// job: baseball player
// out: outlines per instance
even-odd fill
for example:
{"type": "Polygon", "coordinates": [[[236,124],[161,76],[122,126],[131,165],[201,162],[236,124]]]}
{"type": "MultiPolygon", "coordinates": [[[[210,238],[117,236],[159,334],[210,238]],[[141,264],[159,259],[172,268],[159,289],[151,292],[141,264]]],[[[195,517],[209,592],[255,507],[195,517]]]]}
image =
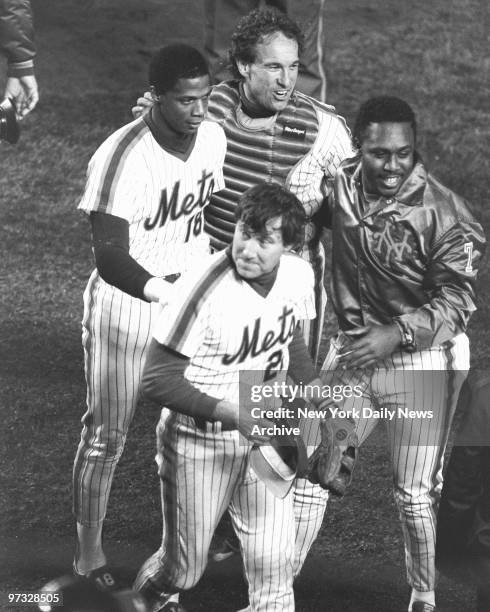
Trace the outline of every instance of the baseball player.
{"type": "MultiPolygon", "coordinates": [[[[227,140],[227,152],[224,163],[225,189],[213,195],[205,213],[205,229],[210,234],[212,247],[218,251],[231,243],[235,224],[235,210],[240,194],[259,181],[275,181],[284,185],[296,195],[304,207],[308,220],[301,256],[312,264],[315,276],[315,291],[316,319],[301,322],[310,354],[317,362],[322,332],[326,297],[323,285],[325,261],[323,247],[320,241],[321,230],[315,216],[329,190],[329,183],[341,161],[354,153],[350,135],[344,121],[333,108],[295,90],[300,52],[303,46],[303,36],[297,24],[282,13],[268,10],[255,10],[241,19],[233,33],[230,54],[235,78],[213,87],[207,115],[223,127],[227,140]]],[[[295,486],[297,501],[297,561],[295,572],[299,571],[321,525],[326,499],[325,492],[302,479],[298,479],[295,486]]],[[[141,97],[132,112],[141,112],[152,101],[141,97]]]]}
{"type": "Polygon", "coordinates": [[[332,229],[332,298],[341,333],[333,341],[323,369],[335,371],[340,384],[358,385],[362,389],[361,397],[344,400],[343,408],[351,412],[357,423],[357,434],[361,445],[381,418],[387,423],[396,500],[401,520],[405,545],[408,581],[412,589],[409,609],[413,612],[433,612],[435,608],[434,582],[435,512],[442,484],[442,461],[458,392],[469,366],[468,339],[464,332],[474,307],[474,284],[485,241],[481,226],[473,219],[464,200],[442,185],[427,171],[415,148],[416,124],[414,113],[407,103],[397,98],[385,96],[369,100],[361,106],[353,132],[361,150],[357,156],[342,163],[335,180],[335,192],[324,212],[326,221],[332,229]]]}
{"type": "Polygon", "coordinates": [[[77,520],[78,542],[74,568],[80,574],[112,580],[102,547],[102,528],[113,476],[138,399],[140,382],[153,323],[159,310],[159,302],[165,302],[172,290],[171,283],[182,273],[209,254],[209,241],[203,230],[203,212],[213,191],[223,188],[222,168],[226,145],[224,133],[216,123],[205,120],[210,85],[207,65],[201,54],[188,45],[176,44],[162,48],[151,60],[149,74],[154,106],[148,115],[120,128],[101,145],[89,162],[87,184],[79,208],[90,215],[96,264],[84,294],[83,340],[87,389],[87,411],[83,417],[83,429],[73,471],[74,511],[77,520]]]}
{"type": "Polygon", "coordinates": [[[314,317],[313,273],[310,266],[291,251],[304,237],[305,212],[295,196],[279,185],[263,183],[244,192],[236,209],[237,221],[231,248],[214,255],[210,262],[180,279],[178,289],[156,323],[142,382],[146,395],[165,407],[157,433],[157,465],[162,487],[163,538],[161,547],[140,569],[135,585],[147,599],[153,611],[163,610],[168,594],[190,588],[197,583],[205,568],[212,535],[221,516],[228,506],[240,541],[249,588],[249,611],[294,611],[293,583],[293,565],[295,553],[295,525],[292,493],[281,499],[270,492],[249,466],[252,444],[267,442],[271,437],[261,429],[274,424],[265,417],[250,417],[242,397],[239,415],[239,376],[242,371],[256,371],[259,382],[285,379],[285,370],[304,371],[317,378],[298,325],[301,319],[314,317]]]}

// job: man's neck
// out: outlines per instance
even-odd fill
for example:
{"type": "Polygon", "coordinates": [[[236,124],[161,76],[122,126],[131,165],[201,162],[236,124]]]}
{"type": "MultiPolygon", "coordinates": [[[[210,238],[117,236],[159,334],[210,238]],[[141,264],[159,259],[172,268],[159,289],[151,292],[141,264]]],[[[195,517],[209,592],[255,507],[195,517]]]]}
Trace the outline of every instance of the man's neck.
{"type": "Polygon", "coordinates": [[[273,286],[276,279],[277,278],[278,266],[268,273],[256,279],[246,280],[246,281],[257,293],[263,297],[267,296],[273,286]]]}
{"type": "Polygon", "coordinates": [[[156,104],[151,108],[150,122],[155,130],[153,133],[159,144],[166,150],[181,156],[187,156],[190,152],[194,143],[196,134],[194,133],[188,134],[184,134],[175,130],[168,122],[156,104]]]}
{"type": "Polygon", "coordinates": [[[254,100],[251,97],[247,96],[246,89],[243,82],[240,82],[239,86],[239,90],[242,109],[249,117],[254,118],[263,118],[270,117],[276,114],[274,110],[267,109],[263,107],[254,100]]]}
{"type": "MultiPolygon", "coordinates": [[[[243,280],[249,284],[257,293],[263,297],[266,297],[273,286],[277,277],[279,265],[274,268],[274,269],[258,278],[249,280],[243,278],[243,280]]],[[[233,259],[231,245],[225,251],[231,263],[236,271],[236,267],[233,259]]]]}

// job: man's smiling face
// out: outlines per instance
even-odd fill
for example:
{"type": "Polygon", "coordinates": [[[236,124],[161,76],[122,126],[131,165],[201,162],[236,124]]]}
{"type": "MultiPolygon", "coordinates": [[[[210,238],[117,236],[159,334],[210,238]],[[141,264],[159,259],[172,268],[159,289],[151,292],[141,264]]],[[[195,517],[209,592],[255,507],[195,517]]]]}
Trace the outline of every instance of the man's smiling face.
{"type": "Polygon", "coordinates": [[[256,45],[255,61],[251,63],[238,62],[238,67],[244,79],[244,87],[246,96],[262,108],[272,113],[278,113],[286,107],[296,83],[299,68],[298,47],[296,40],[289,38],[280,32],[276,32],[266,37],[256,45]]]}
{"type": "Polygon", "coordinates": [[[371,195],[389,197],[394,197],[413,169],[414,161],[415,141],[413,129],[409,122],[381,122],[379,123],[370,123],[365,130],[362,138],[361,149],[362,158],[361,163],[364,190],[371,195]]]}

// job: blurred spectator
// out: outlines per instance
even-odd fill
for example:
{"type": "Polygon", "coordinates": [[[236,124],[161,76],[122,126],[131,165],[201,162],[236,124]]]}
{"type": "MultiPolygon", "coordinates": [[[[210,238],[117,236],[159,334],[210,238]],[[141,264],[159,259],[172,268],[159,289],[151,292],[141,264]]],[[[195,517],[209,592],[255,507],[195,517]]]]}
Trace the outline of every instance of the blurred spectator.
{"type": "Polygon", "coordinates": [[[37,82],[34,73],[34,63],[35,49],[33,41],[34,32],[31,6],[29,0],[0,0],[0,49],[7,59],[7,77],[4,98],[10,98],[15,102],[17,118],[21,119],[34,109],[39,99],[37,82]]]}

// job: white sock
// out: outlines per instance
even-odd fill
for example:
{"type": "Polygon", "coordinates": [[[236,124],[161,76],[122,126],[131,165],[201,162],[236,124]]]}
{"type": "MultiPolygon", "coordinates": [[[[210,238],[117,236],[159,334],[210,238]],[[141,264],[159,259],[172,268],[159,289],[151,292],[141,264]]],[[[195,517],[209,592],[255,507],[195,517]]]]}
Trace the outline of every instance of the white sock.
{"type": "Polygon", "coordinates": [[[411,612],[412,604],[416,601],[422,601],[435,606],[435,591],[417,591],[416,589],[412,589],[411,597],[408,610],[411,612]]]}

